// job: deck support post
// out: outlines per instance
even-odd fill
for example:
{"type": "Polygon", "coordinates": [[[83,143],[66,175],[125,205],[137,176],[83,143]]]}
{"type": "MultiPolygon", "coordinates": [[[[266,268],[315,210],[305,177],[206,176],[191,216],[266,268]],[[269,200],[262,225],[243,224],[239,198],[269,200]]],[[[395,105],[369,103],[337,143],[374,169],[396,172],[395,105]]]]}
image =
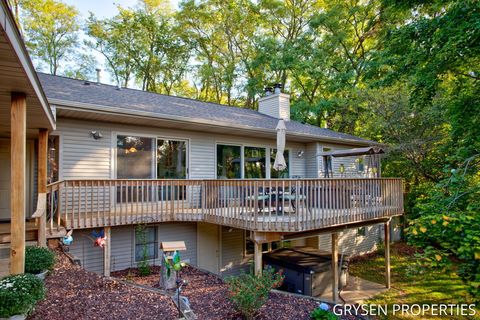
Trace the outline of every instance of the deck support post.
{"type": "Polygon", "coordinates": [[[22,93],[12,93],[11,96],[11,173],[10,197],[11,201],[11,227],[10,274],[19,274],[24,273],[25,257],[25,199],[26,155],[26,96],[22,93]]]}
{"type": "Polygon", "coordinates": [[[111,258],[111,227],[104,227],[105,244],[103,250],[104,248],[104,276],[109,277],[111,268],[110,266],[111,258]]]}
{"type": "Polygon", "coordinates": [[[385,251],[385,272],[386,288],[390,289],[391,285],[391,276],[390,257],[390,220],[384,223],[384,231],[385,251]]]}
{"type": "Polygon", "coordinates": [[[331,236],[331,243],[332,247],[331,251],[332,255],[332,268],[331,266],[332,272],[332,300],[335,304],[336,303],[338,298],[338,292],[339,274],[338,269],[339,271],[338,264],[338,233],[332,233],[331,236]]]}
{"type": "MultiPolygon", "coordinates": [[[[39,133],[38,142],[38,194],[45,193],[47,192],[47,165],[48,143],[48,130],[44,129],[40,129],[39,133]]],[[[42,247],[46,247],[46,213],[45,213],[37,219],[38,233],[38,245],[42,247]]]]}
{"type": "Polygon", "coordinates": [[[260,276],[262,273],[263,266],[262,265],[262,243],[255,241],[253,241],[254,245],[254,272],[256,276],[260,276]]]}

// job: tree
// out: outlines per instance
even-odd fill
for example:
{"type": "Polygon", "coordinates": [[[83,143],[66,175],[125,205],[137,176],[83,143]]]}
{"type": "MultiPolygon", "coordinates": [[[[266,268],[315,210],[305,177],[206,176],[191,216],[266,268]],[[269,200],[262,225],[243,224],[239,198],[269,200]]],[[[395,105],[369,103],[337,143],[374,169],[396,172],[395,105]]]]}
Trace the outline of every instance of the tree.
{"type": "Polygon", "coordinates": [[[27,47],[31,55],[38,63],[40,70],[45,63],[49,73],[56,75],[62,67],[70,59],[69,55],[73,53],[79,44],[77,31],[79,30],[78,15],[78,11],[73,7],[59,1],[51,0],[22,0],[20,3],[21,8],[20,13],[20,19],[23,29],[27,47]]]}

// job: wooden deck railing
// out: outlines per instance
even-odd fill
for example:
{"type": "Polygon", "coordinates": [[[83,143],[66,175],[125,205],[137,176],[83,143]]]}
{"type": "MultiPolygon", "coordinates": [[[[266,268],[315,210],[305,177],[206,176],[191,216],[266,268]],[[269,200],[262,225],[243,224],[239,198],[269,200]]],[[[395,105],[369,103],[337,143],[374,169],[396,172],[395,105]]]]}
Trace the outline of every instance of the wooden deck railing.
{"type": "Polygon", "coordinates": [[[170,221],[201,221],[257,231],[286,232],[299,232],[399,215],[403,213],[403,193],[402,180],[385,178],[375,179],[346,179],[206,180],[67,180],[54,183],[47,187],[47,207],[48,226],[52,229],[62,225],[69,229],[75,229],[170,221]]]}

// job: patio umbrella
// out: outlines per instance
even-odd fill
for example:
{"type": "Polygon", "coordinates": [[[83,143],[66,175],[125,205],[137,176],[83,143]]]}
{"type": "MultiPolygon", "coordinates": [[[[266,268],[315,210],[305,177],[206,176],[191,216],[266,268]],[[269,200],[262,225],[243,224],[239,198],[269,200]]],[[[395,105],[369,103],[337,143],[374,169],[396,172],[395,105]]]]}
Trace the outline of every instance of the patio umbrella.
{"type": "Polygon", "coordinates": [[[284,153],[286,140],[286,127],[283,119],[280,119],[278,123],[276,128],[277,132],[277,150],[274,163],[273,168],[278,171],[282,171],[286,169],[287,167],[286,162],[284,157],[284,153]]]}

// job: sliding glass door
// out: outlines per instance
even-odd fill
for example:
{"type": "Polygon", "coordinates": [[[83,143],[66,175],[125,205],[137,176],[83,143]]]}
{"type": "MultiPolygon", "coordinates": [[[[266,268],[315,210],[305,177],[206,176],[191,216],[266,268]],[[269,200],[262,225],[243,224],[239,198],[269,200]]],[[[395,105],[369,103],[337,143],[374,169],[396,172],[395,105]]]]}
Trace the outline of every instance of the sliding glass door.
{"type": "Polygon", "coordinates": [[[157,139],[157,179],[187,179],[187,157],[186,142],[177,140],[167,140],[157,139]]]}

